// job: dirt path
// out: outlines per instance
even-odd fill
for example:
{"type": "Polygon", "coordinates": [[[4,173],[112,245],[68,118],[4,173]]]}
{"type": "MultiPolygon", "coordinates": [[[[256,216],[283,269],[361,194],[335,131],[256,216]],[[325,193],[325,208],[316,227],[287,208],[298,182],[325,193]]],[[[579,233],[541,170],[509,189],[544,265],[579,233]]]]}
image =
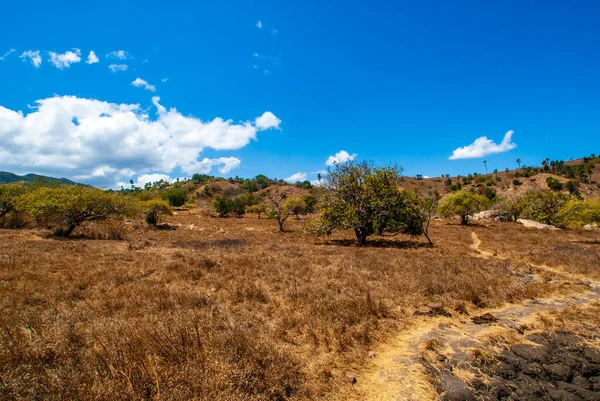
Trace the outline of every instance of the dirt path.
{"type": "MultiPolygon", "coordinates": [[[[481,340],[488,334],[501,328],[513,328],[530,320],[539,313],[554,310],[559,310],[571,305],[583,306],[600,298],[600,283],[578,275],[567,273],[551,266],[528,264],[533,267],[551,272],[585,287],[583,292],[567,296],[534,300],[495,309],[481,310],[480,314],[489,313],[499,320],[493,325],[476,325],[470,318],[456,317],[446,317],[426,318],[416,323],[399,336],[376,349],[376,356],[366,369],[359,374],[358,381],[353,390],[352,399],[367,401],[411,401],[440,399],[439,393],[431,382],[431,366],[426,367],[422,357],[424,348],[434,343],[445,348],[443,352],[456,367],[466,363],[472,358],[471,349],[481,346],[481,340]]],[[[473,243],[471,247],[478,257],[504,259],[506,258],[481,249],[481,242],[474,231],[472,235],[473,243]]],[[[448,372],[441,372],[442,384],[455,385],[454,376],[448,372]]]]}

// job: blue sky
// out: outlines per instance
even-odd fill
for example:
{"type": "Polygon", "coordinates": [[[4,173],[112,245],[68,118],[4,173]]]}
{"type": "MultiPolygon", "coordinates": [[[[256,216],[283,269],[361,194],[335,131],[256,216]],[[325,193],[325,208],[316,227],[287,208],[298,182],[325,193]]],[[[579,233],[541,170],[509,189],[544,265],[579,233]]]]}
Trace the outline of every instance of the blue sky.
{"type": "Polygon", "coordinates": [[[566,159],[600,152],[600,4],[592,1],[566,2],[503,1],[412,2],[234,1],[202,2],[110,1],[100,2],[11,2],[3,6],[0,40],[0,170],[52,174],[110,187],[152,173],[178,178],[212,168],[210,174],[252,176],[261,173],[281,179],[302,172],[312,181],[327,159],[343,150],[349,155],[379,163],[398,162],[408,175],[462,174],[484,170],[482,160],[487,160],[489,169],[515,168],[518,157],[526,164],[539,164],[543,158],[566,159]],[[86,64],[90,50],[98,57],[98,63],[86,64]],[[41,57],[37,68],[27,54],[41,57]],[[501,144],[508,130],[515,131],[506,143],[501,144]],[[131,85],[138,78],[151,86],[131,85]],[[454,150],[473,145],[460,151],[451,161],[454,150]],[[479,139],[486,135],[494,144],[479,139]]]}

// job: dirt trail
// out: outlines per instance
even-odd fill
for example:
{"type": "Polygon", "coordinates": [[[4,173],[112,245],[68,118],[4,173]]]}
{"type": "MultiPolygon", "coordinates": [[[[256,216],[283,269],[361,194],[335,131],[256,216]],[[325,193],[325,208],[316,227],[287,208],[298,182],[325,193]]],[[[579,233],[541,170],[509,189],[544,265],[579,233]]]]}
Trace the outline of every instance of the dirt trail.
{"type": "MultiPolygon", "coordinates": [[[[497,331],[498,327],[513,328],[530,320],[539,313],[554,310],[559,310],[571,305],[583,306],[600,298],[600,283],[579,275],[571,274],[550,266],[530,264],[532,267],[548,271],[586,287],[586,291],[568,296],[541,299],[508,305],[502,308],[482,310],[478,313],[490,313],[498,319],[495,325],[477,325],[468,318],[460,317],[446,317],[424,318],[410,327],[402,334],[376,349],[376,358],[360,374],[351,399],[366,401],[412,401],[441,399],[432,382],[430,373],[424,365],[422,358],[424,347],[433,340],[445,347],[443,352],[456,367],[467,364],[472,357],[470,352],[473,348],[481,346],[480,340],[493,331],[497,331]]],[[[477,252],[476,256],[486,258],[508,259],[481,249],[481,241],[473,231],[471,248],[477,252]]]]}

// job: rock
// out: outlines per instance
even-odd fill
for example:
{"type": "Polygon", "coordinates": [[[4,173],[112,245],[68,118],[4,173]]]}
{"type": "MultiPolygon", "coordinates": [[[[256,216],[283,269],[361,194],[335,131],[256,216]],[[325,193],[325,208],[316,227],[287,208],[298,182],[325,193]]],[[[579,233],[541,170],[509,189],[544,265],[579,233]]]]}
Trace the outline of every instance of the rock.
{"type": "Polygon", "coordinates": [[[372,358],[371,359],[376,357],[376,353],[373,351],[369,351],[368,354],[368,358],[372,358]]]}
{"type": "Polygon", "coordinates": [[[524,366],[522,370],[525,375],[535,378],[541,379],[545,377],[546,375],[545,371],[541,365],[542,364],[536,363],[538,362],[534,362],[524,366]]]}
{"type": "Polygon", "coordinates": [[[482,211],[477,213],[473,215],[470,219],[475,221],[482,220],[493,220],[497,221],[501,212],[494,210],[485,210],[487,211],[482,211]]]}
{"type": "Polygon", "coordinates": [[[452,374],[448,369],[442,368],[440,371],[440,378],[442,386],[445,392],[444,397],[443,395],[442,400],[447,401],[475,401],[475,397],[472,395],[467,386],[462,380],[452,374]]]}
{"type": "Polygon", "coordinates": [[[552,364],[548,365],[543,365],[544,369],[552,380],[565,382],[569,380],[571,376],[571,369],[566,366],[559,364],[552,364]]]}
{"type": "Polygon", "coordinates": [[[528,361],[533,362],[542,362],[546,359],[548,351],[543,347],[537,347],[532,345],[524,344],[516,344],[511,347],[511,351],[516,355],[528,361]]]}
{"type": "Polygon", "coordinates": [[[355,376],[351,375],[346,375],[345,377],[345,381],[351,384],[356,384],[357,382],[357,378],[355,376]]]}
{"type": "Polygon", "coordinates": [[[542,223],[536,221],[525,219],[519,219],[516,221],[524,226],[524,227],[529,228],[543,229],[550,230],[560,230],[560,229],[551,225],[542,223]]]}
{"type": "Polygon", "coordinates": [[[485,313],[485,314],[478,316],[472,318],[472,321],[476,324],[489,324],[497,322],[498,320],[496,317],[489,313],[485,313]]]}
{"type": "Polygon", "coordinates": [[[577,376],[573,378],[572,383],[574,385],[578,387],[583,388],[589,390],[592,388],[591,384],[588,380],[581,376],[577,376]]]}
{"type": "Polygon", "coordinates": [[[589,361],[595,364],[600,364],[600,351],[594,349],[588,348],[586,348],[584,352],[584,357],[589,361]]]}
{"type": "Polygon", "coordinates": [[[557,401],[580,401],[582,400],[578,397],[564,390],[550,390],[549,393],[551,399],[557,401]]]}
{"type": "Polygon", "coordinates": [[[578,397],[578,399],[586,401],[600,401],[600,394],[581,387],[574,384],[566,383],[559,383],[558,387],[560,390],[564,390],[578,397]]]}
{"type": "Polygon", "coordinates": [[[432,317],[439,316],[452,317],[452,314],[444,309],[443,307],[439,307],[435,306],[426,311],[421,310],[423,309],[417,310],[414,314],[414,315],[419,316],[427,316],[432,317]]]}
{"type": "Polygon", "coordinates": [[[586,230],[593,231],[600,231],[600,224],[596,223],[592,223],[590,224],[584,225],[584,227],[582,227],[586,230]]]}

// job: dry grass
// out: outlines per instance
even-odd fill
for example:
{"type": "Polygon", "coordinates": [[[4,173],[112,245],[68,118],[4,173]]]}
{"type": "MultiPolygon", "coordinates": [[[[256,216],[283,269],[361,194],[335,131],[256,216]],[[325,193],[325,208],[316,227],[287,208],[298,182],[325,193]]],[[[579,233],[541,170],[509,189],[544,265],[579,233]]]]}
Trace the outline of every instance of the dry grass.
{"type": "MultiPolygon", "coordinates": [[[[149,230],[140,221],[115,231],[123,240],[49,239],[34,231],[0,230],[0,399],[273,400],[318,398],[348,384],[343,379],[347,371],[361,367],[374,344],[399,330],[418,308],[432,304],[464,312],[540,296],[556,289],[551,283],[525,283],[516,275],[530,269],[523,264],[471,256],[471,228],[436,221],[431,231],[437,247],[429,248],[404,237],[378,243],[377,247],[358,248],[350,244],[352,237],[347,232],[319,241],[301,234],[302,221],[288,220],[291,233],[278,234],[275,222],[253,217],[221,219],[203,217],[199,210],[167,219],[179,230],[149,230]]],[[[522,239],[562,247],[562,236],[546,232],[526,234],[519,226],[509,225],[477,230],[484,244],[501,241],[503,247],[520,252],[522,239]]],[[[89,227],[79,231],[89,238],[111,238],[113,228],[89,227]]],[[[569,233],[568,237],[588,242],[588,234],[569,233]]],[[[588,244],[568,242],[569,246],[592,249],[588,244]]]]}

